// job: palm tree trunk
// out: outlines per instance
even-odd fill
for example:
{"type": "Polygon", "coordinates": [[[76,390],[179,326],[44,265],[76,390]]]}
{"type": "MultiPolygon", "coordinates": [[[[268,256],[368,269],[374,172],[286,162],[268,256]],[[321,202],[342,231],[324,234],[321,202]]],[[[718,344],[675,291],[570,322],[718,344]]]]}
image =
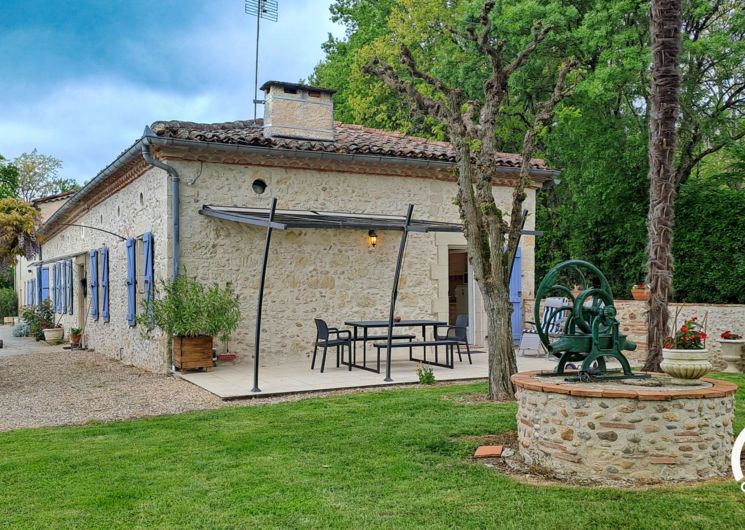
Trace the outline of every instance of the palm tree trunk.
{"type": "Polygon", "coordinates": [[[649,350],[645,366],[646,370],[659,371],[663,339],[667,333],[669,316],[668,302],[672,286],[673,262],[672,250],[674,215],[674,202],[676,194],[674,163],[676,147],[676,122],[679,110],[678,98],[680,82],[678,59],[681,48],[681,0],[652,0],[650,21],[652,44],[652,77],[649,162],[650,168],[650,204],[648,218],[648,274],[651,285],[651,297],[649,301],[648,324],[648,344],[649,350]]]}

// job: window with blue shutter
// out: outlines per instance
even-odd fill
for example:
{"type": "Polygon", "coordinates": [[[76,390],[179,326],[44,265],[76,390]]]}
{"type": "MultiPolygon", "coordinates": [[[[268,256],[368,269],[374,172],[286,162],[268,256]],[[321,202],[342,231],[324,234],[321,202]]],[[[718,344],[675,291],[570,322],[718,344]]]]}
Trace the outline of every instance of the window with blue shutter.
{"type": "Polygon", "coordinates": [[[91,316],[94,320],[98,320],[98,263],[97,250],[90,250],[90,280],[89,284],[90,288],[90,297],[91,301],[90,305],[91,309],[91,316]]]}
{"type": "Polygon", "coordinates": [[[73,294],[74,290],[73,275],[73,263],[71,259],[67,262],[68,274],[68,314],[73,316],[73,294]]]}
{"type": "Polygon", "coordinates": [[[109,254],[107,246],[100,249],[101,257],[101,275],[102,297],[102,316],[104,322],[110,322],[109,301],[109,254]]]}
{"type": "Polygon", "coordinates": [[[127,321],[130,326],[135,326],[136,322],[136,253],[136,239],[129,239],[126,244],[127,256],[127,290],[128,302],[127,321]]]}

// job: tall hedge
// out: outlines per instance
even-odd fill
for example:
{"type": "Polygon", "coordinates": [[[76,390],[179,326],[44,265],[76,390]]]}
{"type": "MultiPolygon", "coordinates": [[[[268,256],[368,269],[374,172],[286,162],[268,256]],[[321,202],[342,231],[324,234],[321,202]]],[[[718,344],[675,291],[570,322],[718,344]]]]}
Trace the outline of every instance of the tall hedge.
{"type": "Polygon", "coordinates": [[[18,304],[17,296],[15,292],[12,288],[0,288],[0,318],[3,318],[7,316],[17,316],[18,304]]]}
{"type": "Polygon", "coordinates": [[[675,204],[676,214],[674,237],[674,249],[675,265],[674,278],[675,300],[683,302],[731,303],[745,304],[745,190],[736,190],[712,181],[691,180],[682,187],[675,204]]]}

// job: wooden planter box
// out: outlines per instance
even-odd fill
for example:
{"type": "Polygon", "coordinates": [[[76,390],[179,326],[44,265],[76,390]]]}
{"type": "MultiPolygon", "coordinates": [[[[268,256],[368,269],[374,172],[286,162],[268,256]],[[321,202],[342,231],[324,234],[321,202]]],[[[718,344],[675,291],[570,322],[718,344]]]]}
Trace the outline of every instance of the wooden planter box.
{"type": "Polygon", "coordinates": [[[178,369],[182,371],[184,370],[203,369],[210,372],[212,368],[212,360],[213,338],[209,336],[198,336],[196,337],[173,337],[173,365],[178,369]]]}

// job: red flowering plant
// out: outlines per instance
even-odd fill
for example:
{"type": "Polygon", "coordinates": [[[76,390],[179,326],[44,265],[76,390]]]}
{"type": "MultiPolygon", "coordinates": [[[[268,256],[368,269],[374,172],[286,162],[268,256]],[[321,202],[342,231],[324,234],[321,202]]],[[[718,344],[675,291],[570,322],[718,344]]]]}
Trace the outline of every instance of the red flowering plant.
{"type": "Polygon", "coordinates": [[[721,339],[726,340],[740,340],[743,338],[742,335],[740,335],[731,331],[727,330],[721,334],[721,339]]]}
{"type": "Polygon", "coordinates": [[[664,339],[663,343],[663,347],[669,349],[683,349],[688,350],[705,349],[705,341],[707,337],[703,327],[698,321],[698,317],[694,316],[684,322],[682,326],[675,332],[674,336],[669,336],[664,339]]]}

